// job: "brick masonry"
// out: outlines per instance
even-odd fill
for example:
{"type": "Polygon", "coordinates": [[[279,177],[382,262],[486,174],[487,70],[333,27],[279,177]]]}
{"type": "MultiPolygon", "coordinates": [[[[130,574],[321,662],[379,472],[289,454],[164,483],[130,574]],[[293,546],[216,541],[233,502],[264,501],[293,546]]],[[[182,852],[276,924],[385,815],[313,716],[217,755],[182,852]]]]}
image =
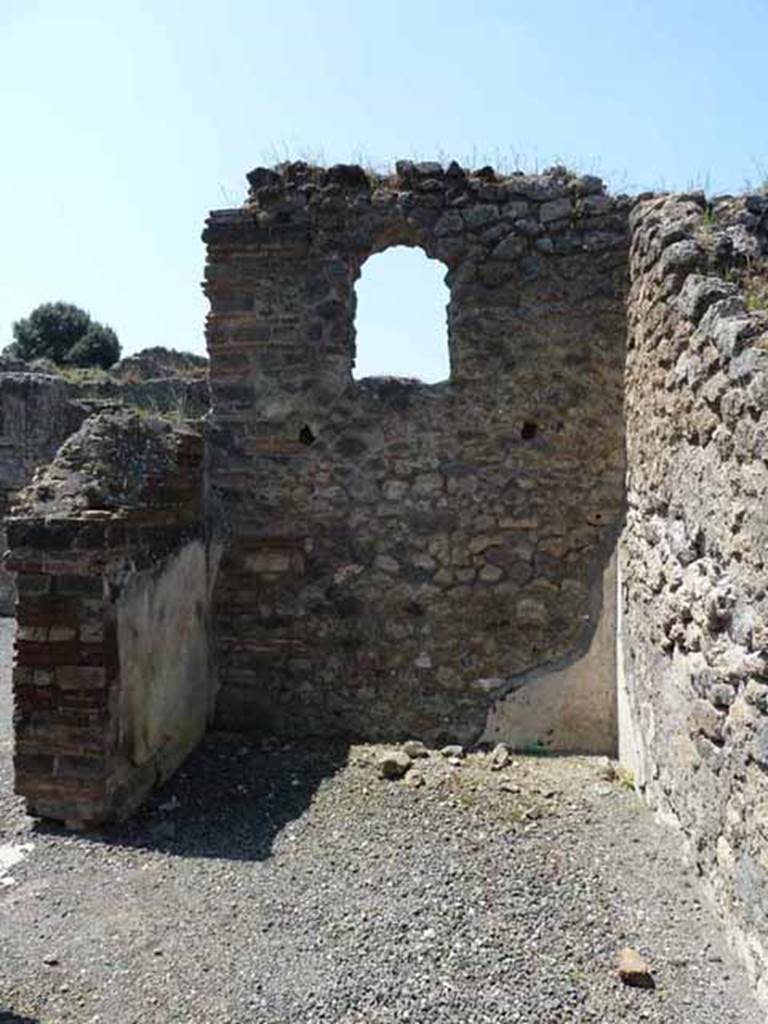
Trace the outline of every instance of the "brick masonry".
{"type": "Polygon", "coordinates": [[[252,171],[250,200],[245,209],[213,213],[206,227],[208,326],[213,423],[210,439],[210,492],[230,536],[215,595],[219,724],[281,732],[472,740],[481,734],[490,707],[537,667],[561,665],[581,653],[597,625],[589,607],[622,522],[624,313],[629,199],[608,197],[599,179],[573,176],[559,168],[539,177],[499,177],[489,168],[470,174],[453,165],[400,163],[390,179],[369,175],[357,167],[311,168],[299,163],[252,171]],[[418,246],[445,266],[451,379],[435,386],[392,377],[353,381],[355,284],[369,255],[395,245],[418,246]]]}
{"type": "MultiPolygon", "coordinates": [[[[182,713],[166,725],[164,740],[141,759],[136,757],[134,735],[146,716],[127,691],[132,649],[123,635],[131,622],[132,606],[126,603],[127,589],[142,580],[145,600],[180,553],[206,542],[202,511],[202,439],[199,431],[180,431],[132,412],[94,416],[62,446],[56,458],[22,495],[6,524],[12,549],[8,567],[18,574],[16,662],[14,670],[16,788],[34,814],[62,820],[75,827],[124,816],[136,806],[148,789],[170,771],[200,737],[208,717],[210,699],[202,695],[198,727],[190,731],[182,713]]],[[[166,688],[174,682],[161,658],[154,656],[158,642],[149,630],[143,638],[143,668],[166,688]]],[[[176,624],[167,623],[175,646],[193,643],[176,624]]],[[[204,607],[192,627],[206,648],[204,607]]],[[[185,700],[190,703],[191,681],[184,675],[185,700]]],[[[187,671],[183,650],[172,654],[187,671]]],[[[179,592],[174,603],[183,603],[186,595],[179,592]]],[[[205,658],[201,670],[209,675],[205,658]]]]}

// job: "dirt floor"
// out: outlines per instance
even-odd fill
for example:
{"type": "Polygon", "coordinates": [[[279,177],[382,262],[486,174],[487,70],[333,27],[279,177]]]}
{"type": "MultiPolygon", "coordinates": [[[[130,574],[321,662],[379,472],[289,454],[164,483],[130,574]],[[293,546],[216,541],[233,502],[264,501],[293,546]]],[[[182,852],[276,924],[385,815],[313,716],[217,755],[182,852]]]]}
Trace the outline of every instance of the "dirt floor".
{"type": "Polygon", "coordinates": [[[343,1022],[347,1024],[470,1024],[661,1021],[682,1024],[763,1024],[743,973],[722,943],[722,932],[681,859],[680,837],[656,824],[630,788],[599,759],[515,757],[498,769],[487,752],[454,759],[432,751],[401,780],[385,782],[376,771],[382,747],[243,742],[238,736],[213,735],[185,768],[132,823],[91,834],[75,834],[28,819],[11,791],[9,669],[11,625],[2,619],[0,635],[0,1022],[100,1022],[106,1024],[343,1022]],[[653,988],[627,988],[618,977],[615,958],[625,945],[636,949],[653,969],[653,988]]]}

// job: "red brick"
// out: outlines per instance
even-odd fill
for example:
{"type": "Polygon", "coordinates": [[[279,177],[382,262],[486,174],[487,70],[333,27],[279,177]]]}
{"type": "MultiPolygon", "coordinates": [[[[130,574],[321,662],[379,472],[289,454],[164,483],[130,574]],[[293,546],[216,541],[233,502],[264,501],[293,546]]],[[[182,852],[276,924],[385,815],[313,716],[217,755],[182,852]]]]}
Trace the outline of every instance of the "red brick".
{"type": "Polygon", "coordinates": [[[56,776],[95,780],[104,779],[108,773],[108,766],[105,757],[86,757],[74,755],[63,755],[56,758],[56,776]]]}
{"type": "Polygon", "coordinates": [[[37,687],[33,685],[20,685],[15,687],[15,695],[17,707],[23,710],[43,708],[52,708],[56,706],[56,693],[51,687],[37,687]]]}
{"type": "Polygon", "coordinates": [[[106,685],[106,674],[104,668],[90,665],[80,665],[60,664],[54,669],[55,681],[59,688],[83,691],[97,689],[103,689],[106,685]]]}
{"type": "Polygon", "coordinates": [[[23,601],[25,596],[32,595],[43,595],[48,593],[51,588],[51,577],[47,575],[38,573],[20,573],[17,579],[17,590],[23,601]]]}
{"type": "Polygon", "coordinates": [[[13,682],[15,687],[33,684],[33,669],[26,666],[16,665],[13,669],[13,682]]]}
{"type": "Polygon", "coordinates": [[[108,690],[60,690],[58,696],[58,706],[62,709],[102,709],[107,707],[109,698],[108,690]]]}
{"type": "Polygon", "coordinates": [[[87,735],[70,730],[63,730],[54,732],[41,734],[33,738],[16,738],[16,753],[27,755],[49,755],[53,756],[62,755],[79,756],[90,753],[97,755],[102,754],[105,749],[105,740],[103,735],[99,732],[87,735]]]}
{"type": "Polygon", "coordinates": [[[54,759],[52,755],[48,754],[28,754],[16,752],[14,759],[14,770],[17,775],[53,776],[54,768],[54,759]]]}
{"type": "Polygon", "coordinates": [[[42,596],[44,597],[23,597],[17,607],[17,620],[19,625],[38,626],[79,626],[81,607],[78,598],[42,596]]]}
{"type": "Polygon", "coordinates": [[[70,575],[65,574],[54,577],[54,588],[57,595],[74,595],[97,599],[102,598],[104,590],[104,578],[100,575],[70,575]]]}
{"type": "Polygon", "coordinates": [[[19,665],[38,667],[78,664],[78,645],[75,640],[62,642],[39,642],[17,641],[17,657],[19,665]]]}
{"type": "Polygon", "coordinates": [[[72,778],[37,778],[27,777],[17,781],[17,792],[28,798],[35,798],[57,800],[98,800],[103,799],[105,792],[105,785],[103,781],[97,782],[72,778]]]}

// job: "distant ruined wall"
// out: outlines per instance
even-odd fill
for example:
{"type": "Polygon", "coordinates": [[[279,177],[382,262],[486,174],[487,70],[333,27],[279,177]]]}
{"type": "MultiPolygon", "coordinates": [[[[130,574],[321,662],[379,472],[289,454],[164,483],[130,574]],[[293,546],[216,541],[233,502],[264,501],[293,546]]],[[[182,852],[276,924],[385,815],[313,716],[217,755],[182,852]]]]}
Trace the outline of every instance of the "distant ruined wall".
{"type": "Polygon", "coordinates": [[[623,759],[635,767],[638,784],[661,814],[682,828],[692,860],[710,889],[765,998],[768,993],[768,577],[768,290],[759,284],[768,248],[768,197],[758,195],[706,205],[703,195],[653,197],[633,209],[627,381],[628,514],[621,550],[622,649],[623,759]]]}
{"type": "MultiPolygon", "coordinates": [[[[170,414],[177,419],[201,418],[208,409],[208,387],[205,369],[196,370],[193,364],[206,362],[202,358],[158,350],[172,360],[170,366],[161,366],[159,357],[144,359],[141,352],[118,363],[114,376],[78,370],[70,377],[51,372],[41,372],[19,360],[9,360],[0,356],[0,520],[5,516],[17,493],[31,481],[34,471],[50,462],[63,442],[74,433],[91,413],[107,408],[129,407],[142,408],[152,413],[170,414]],[[175,358],[185,376],[173,376],[175,358]],[[141,377],[149,369],[159,374],[154,378],[141,377]],[[192,363],[192,370],[183,363],[185,359],[192,363]]],[[[0,615],[14,615],[16,592],[13,575],[0,563],[0,615]]],[[[0,556],[6,547],[4,532],[0,527],[0,556]]],[[[157,350],[148,350],[151,357],[157,350]]]]}
{"type": "MultiPolygon", "coordinates": [[[[488,168],[471,174],[453,165],[401,163],[392,179],[368,175],[358,167],[311,168],[301,163],[253,171],[249,206],[211,214],[204,237],[208,246],[206,281],[212,410],[209,450],[210,499],[230,531],[214,602],[221,725],[283,733],[478,739],[492,708],[539,671],[558,671],[586,653],[602,606],[602,580],[623,515],[623,385],[628,199],[607,197],[599,180],[555,170],[538,177],[500,177],[488,168]],[[390,377],[353,381],[355,284],[369,255],[399,244],[419,247],[446,266],[451,380],[435,386],[390,377]]],[[[567,731],[539,719],[515,735],[561,749],[615,749],[613,646],[588,675],[567,731]]]]}
{"type": "MultiPolygon", "coordinates": [[[[65,439],[76,431],[88,414],[88,410],[72,400],[71,390],[61,378],[43,374],[18,372],[0,372],[0,522],[6,514],[15,496],[30,480],[35,469],[49,462],[65,439]]],[[[0,615],[13,615],[16,597],[15,584],[12,576],[0,562],[0,615]]],[[[4,528],[0,527],[0,556],[7,547],[4,528]]]]}

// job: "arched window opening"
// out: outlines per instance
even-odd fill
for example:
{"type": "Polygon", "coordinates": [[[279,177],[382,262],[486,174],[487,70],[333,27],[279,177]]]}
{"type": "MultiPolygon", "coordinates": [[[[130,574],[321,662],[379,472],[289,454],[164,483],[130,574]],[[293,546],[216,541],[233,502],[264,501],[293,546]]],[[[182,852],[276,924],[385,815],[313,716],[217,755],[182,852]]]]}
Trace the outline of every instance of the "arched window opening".
{"type": "Polygon", "coordinates": [[[357,285],[356,340],[357,354],[353,377],[388,376],[416,378],[426,383],[445,381],[451,376],[447,338],[446,310],[449,296],[444,280],[445,268],[439,261],[429,259],[420,249],[398,246],[375,255],[366,261],[357,285]]]}

